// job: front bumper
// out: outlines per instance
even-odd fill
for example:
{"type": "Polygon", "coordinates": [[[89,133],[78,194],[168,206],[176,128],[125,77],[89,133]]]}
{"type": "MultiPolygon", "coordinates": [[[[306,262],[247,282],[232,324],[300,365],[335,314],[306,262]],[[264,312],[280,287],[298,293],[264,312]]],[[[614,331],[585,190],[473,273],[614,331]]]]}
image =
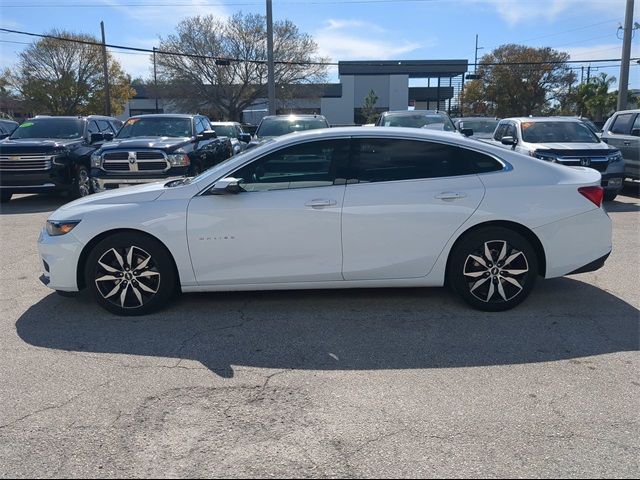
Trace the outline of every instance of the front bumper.
{"type": "Polygon", "coordinates": [[[68,190],[72,184],[72,179],[67,165],[55,165],[47,170],[21,171],[17,172],[13,171],[4,171],[0,172],[0,189],[17,193],[41,193],[49,191],[64,190],[68,190]]]}
{"type": "Polygon", "coordinates": [[[187,173],[189,167],[174,167],[165,172],[158,174],[141,174],[137,175],[106,172],[100,169],[94,168],[91,172],[91,180],[94,191],[99,192],[116,188],[162,181],[169,181],[177,178],[184,177],[187,173]]]}
{"type": "Polygon", "coordinates": [[[74,292],[79,290],[77,278],[77,265],[84,245],[70,232],[64,235],[56,236],[50,236],[44,228],[40,234],[38,241],[38,249],[43,265],[44,271],[40,279],[48,287],[55,290],[74,292]]]}

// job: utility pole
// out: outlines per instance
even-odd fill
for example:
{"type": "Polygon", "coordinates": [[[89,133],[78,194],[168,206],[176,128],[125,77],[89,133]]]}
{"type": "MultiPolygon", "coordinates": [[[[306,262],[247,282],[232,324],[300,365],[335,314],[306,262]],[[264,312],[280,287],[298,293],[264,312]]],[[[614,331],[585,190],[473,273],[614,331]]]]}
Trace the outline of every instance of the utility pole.
{"type": "Polygon", "coordinates": [[[619,89],[617,107],[618,111],[627,109],[629,74],[629,68],[631,49],[631,44],[633,29],[633,16],[634,0],[627,0],[626,4],[625,21],[622,52],[622,60],[620,70],[619,89]]]}
{"type": "Polygon", "coordinates": [[[587,83],[591,82],[590,81],[590,75],[591,67],[590,64],[587,68],[587,83]]]}
{"type": "Polygon", "coordinates": [[[266,0],[267,30],[267,49],[268,83],[268,95],[269,115],[276,115],[275,83],[274,72],[273,34],[272,5],[272,0],[266,0]]]}
{"type": "Polygon", "coordinates": [[[474,68],[474,76],[477,72],[478,52],[478,50],[485,48],[483,47],[478,47],[478,34],[476,34],[475,43],[475,49],[474,68]]]}
{"type": "Polygon", "coordinates": [[[108,67],[106,46],[104,26],[104,22],[102,20],[100,23],[101,27],[102,41],[103,68],[104,76],[105,102],[105,116],[111,116],[110,94],[109,87],[108,67]]]}
{"type": "Polygon", "coordinates": [[[157,80],[156,59],[156,48],[154,45],[153,50],[153,60],[154,82],[154,86],[155,108],[155,113],[159,113],[158,110],[158,93],[157,80]]]}

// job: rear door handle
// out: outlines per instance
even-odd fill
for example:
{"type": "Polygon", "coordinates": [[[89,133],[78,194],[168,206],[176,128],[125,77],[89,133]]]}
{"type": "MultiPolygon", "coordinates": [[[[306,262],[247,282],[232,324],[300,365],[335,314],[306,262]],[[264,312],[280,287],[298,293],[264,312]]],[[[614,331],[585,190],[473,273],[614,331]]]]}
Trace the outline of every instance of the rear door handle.
{"type": "Polygon", "coordinates": [[[337,205],[337,201],[333,200],[325,199],[314,199],[305,203],[305,206],[316,208],[327,207],[333,206],[337,205]]]}
{"type": "Polygon", "coordinates": [[[443,192],[436,195],[435,196],[436,199],[447,200],[452,200],[464,198],[467,196],[466,193],[460,192],[443,192]]]}

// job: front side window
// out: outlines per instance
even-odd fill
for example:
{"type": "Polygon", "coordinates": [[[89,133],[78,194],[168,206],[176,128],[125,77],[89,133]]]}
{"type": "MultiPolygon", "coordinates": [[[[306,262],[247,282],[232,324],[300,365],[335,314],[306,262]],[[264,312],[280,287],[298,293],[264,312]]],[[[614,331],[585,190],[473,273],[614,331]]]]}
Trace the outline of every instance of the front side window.
{"type": "Polygon", "coordinates": [[[100,130],[100,132],[105,133],[115,133],[111,125],[108,121],[102,120],[98,120],[98,126],[100,130]]]}
{"type": "Polygon", "coordinates": [[[22,123],[12,134],[10,138],[15,139],[43,138],[62,139],[67,139],[82,138],[84,134],[84,121],[80,119],[56,118],[41,118],[28,120],[22,123]]]}
{"type": "Polygon", "coordinates": [[[507,127],[507,123],[500,123],[497,128],[494,135],[494,139],[498,141],[500,141],[505,135],[505,134],[507,127]]]}
{"type": "Polygon", "coordinates": [[[549,121],[541,121],[537,122],[521,122],[521,131],[523,141],[530,143],[600,143],[598,137],[583,123],[579,121],[571,122],[549,121]]]}
{"type": "Polygon", "coordinates": [[[627,114],[621,114],[616,117],[610,129],[611,133],[625,135],[629,135],[631,128],[631,123],[633,119],[634,114],[629,113],[627,114]]]}
{"type": "Polygon", "coordinates": [[[349,152],[349,140],[345,139],[309,142],[287,147],[267,155],[238,170],[229,176],[240,179],[240,186],[247,192],[255,192],[288,189],[318,187],[334,185],[334,180],[344,175],[343,170],[347,163],[349,152]]]}
{"type": "Polygon", "coordinates": [[[631,135],[636,136],[640,136],[640,115],[637,115],[631,129],[631,135]]]}
{"type": "Polygon", "coordinates": [[[455,146],[423,141],[396,139],[360,139],[355,141],[353,164],[359,182],[382,182],[444,177],[482,173],[500,170],[504,167],[498,161],[487,155],[455,146]]]}
{"type": "Polygon", "coordinates": [[[124,125],[118,133],[117,138],[152,137],[192,137],[192,132],[191,119],[180,117],[146,117],[133,117],[126,121],[124,125]]]}

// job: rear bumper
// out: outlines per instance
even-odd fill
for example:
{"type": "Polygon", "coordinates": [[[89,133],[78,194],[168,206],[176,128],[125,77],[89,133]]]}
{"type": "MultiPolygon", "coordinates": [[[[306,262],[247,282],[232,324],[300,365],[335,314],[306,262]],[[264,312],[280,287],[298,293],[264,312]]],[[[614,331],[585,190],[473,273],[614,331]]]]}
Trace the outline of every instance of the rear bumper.
{"type": "Polygon", "coordinates": [[[597,270],[603,267],[605,263],[611,252],[610,252],[605,255],[569,273],[568,275],[578,274],[592,272],[597,270]]]}
{"type": "Polygon", "coordinates": [[[602,208],[596,208],[587,212],[564,219],[533,229],[543,246],[546,258],[546,273],[545,278],[555,278],[570,274],[604,261],[612,249],[612,221],[602,208]]]}

